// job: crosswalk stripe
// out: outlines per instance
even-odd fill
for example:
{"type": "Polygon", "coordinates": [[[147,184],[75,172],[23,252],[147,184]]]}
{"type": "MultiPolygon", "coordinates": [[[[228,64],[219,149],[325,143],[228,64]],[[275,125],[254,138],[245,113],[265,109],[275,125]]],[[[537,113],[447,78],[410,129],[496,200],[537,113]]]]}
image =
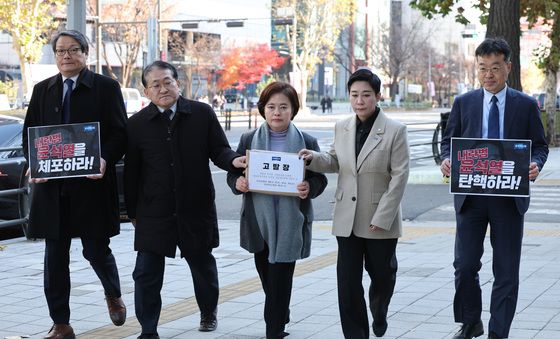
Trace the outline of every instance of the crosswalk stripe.
{"type": "Polygon", "coordinates": [[[556,215],[560,215],[560,210],[556,209],[532,209],[530,206],[529,209],[527,212],[527,214],[539,214],[556,215]]]}

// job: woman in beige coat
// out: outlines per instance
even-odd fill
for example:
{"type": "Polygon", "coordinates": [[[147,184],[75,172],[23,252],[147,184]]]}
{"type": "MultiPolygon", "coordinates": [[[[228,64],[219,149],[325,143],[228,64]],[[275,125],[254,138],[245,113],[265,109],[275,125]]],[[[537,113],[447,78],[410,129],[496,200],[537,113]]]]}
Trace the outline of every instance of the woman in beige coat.
{"type": "Polygon", "coordinates": [[[347,86],[355,115],[336,124],[334,142],[329,152],[320,152],[304,149],[298,153],[308,162],[308,169],[319,172],[339,172],[335,200],[333,233],[337,238],[338,245],[337,276],[339,309],[344,337],[353,339],[369,337],[369,324],[362,282],[364,263],[371,280],[369,291],[369,305],[374,319],[373,332],[379,338],[387,331],[387,311],[394,290],[397,269],[396,248],[397,240],[402,234],[400,205],[409,173],[409,155],[406,126],[388,118],[377,105],[380,95],[381,80],[368,69],[360,69],[351,75],[347,86]]]}

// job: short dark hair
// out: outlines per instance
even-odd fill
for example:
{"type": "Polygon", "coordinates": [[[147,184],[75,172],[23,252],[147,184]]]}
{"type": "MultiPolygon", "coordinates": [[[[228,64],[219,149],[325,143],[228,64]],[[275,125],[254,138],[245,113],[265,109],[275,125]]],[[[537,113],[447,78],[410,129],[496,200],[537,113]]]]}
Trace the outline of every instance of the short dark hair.
{"type": "Polygon", "coordinates": [[[89,50],[89,46],[88,41],[85,35],[84,35],[80,32],[76,30],[66,30],[56,33],[53,37],[51,43],[53,51],[54,52],[56,52],[56,44],[59,38],[63,36],[65,36],[70,37],[77,41],[80,46],[82,53],[87,54],[88,54],[89,50]]]}
{"type": "Polygon", "coordinates": [[[504,55],[504,62],[509,62],[511,57],[511,49],[509,45],[505,39],[501,38],[487,38],[475,49],[475,57],[492,55],[493,54],[500,55],[504,55]]]}
{"type": "Polygon", "coordinates": [[[172,75],[175,80],[178,80],[178,76],[177,69],[171,64],[160,60],[156,60],[150,64],[143,70],[141,80],[144,87],[147,88],[147,82],[146,77],[149,73],[155,69],[160,69],[164,70],[167,69],[171,71],[172,75]]]}
{"type": "Polygon", "coordinates": [[[381,85],[381,81],[379,77],[370,70],[366,68],[361,68],[352,73],[347,83],[347,89],[350,93],[350,89],[353,83],[357,81],[365,81],[371,86],[374,91],[376,95],[380,93],[381,85]]]}
{"type": "Polygon", "coordinates": [[[258,110],[262,117],[265,118],[265,107],[270,99],[274,94],[281,93],[285,95],[289,100],[291,104],[292,108],[292,114],[291,119],[293,119],[298,112],[300,107],[297,91],[290,84],[283,82],[273,82],[266,86],[266,87],[261,93],[257,104],[258,110]]]}

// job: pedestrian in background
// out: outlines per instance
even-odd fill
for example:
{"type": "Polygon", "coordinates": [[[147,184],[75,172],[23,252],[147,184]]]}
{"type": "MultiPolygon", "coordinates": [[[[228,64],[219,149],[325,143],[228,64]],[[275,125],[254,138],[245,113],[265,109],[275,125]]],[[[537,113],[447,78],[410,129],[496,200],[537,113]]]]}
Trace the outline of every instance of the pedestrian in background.
{"type": "Polygon", "coordinates": [[[320,104],[322,109],[322,113],[324,114],[326,110],[326,100],[324,96],[323,98],[321,98],[320,104]]]}
{"type": "MultiPolygon", "coordinates": [[[[289,321],[289,308],[294,270],[296,260],[308,257],[310,253],[313,212],[311,200],[321,194],[327,185],[327,180],[324,175],[307,170],[304,181],[297,186],[299,196],[270,195],[248,191],[248,180],[240,171],[228,173],[227,181],[234,194],[243,194],[243,200],[240,223],[240,236],[241,246],[254,255],[254,260],[265,294],[264,318],[266,323],[266,337],[270,339],[282,338],[288,335],[285,331],[285,326],[289,321]]],[[[248,149],[295,153],[304,147],[319,151],[317,140],[308,134],[299,130],[291,121],[299,111],[299,102],[296,90],[287,83],[273,82],[262,91],[257,105],[259,112],[266,121],[257,129],[243,134],[240,140],[237,152],[244,155],[248,149]]]]}
{"type": "Polygon", "coordinates": [[[212,160],[215,165],[227,171],[232,171],[236,167],[245,167],[244,159],[232,150],[214,112],[209,105],[181,97],[177,71],[173,65],[162,61],[155,61],[143,70],[142,79],[145,95],[152,101],[149,105],[131,117],[128,127],[128,151],[125,159],[124,182],[127,210],[135,229],[134,249],[138,252],[133,276],[135,283],[135,304],[136,316],[142,327],[141,339],[159,338],[157,327],[162,306],[161,295],[166,257],[174,258],[178,247],[189,266],[193,280],[195,295],[201,314],[199,331],[214,331],[217,326],[217,306],[219,290],[217,266],[211,250],[219,245],[218,225],[215,206],[215,192],[208,161],[212,160]]]}
{"type": "Polygon", "coordinates": [[[402,235],[401,214],[401,203],[409,172],[409,153],[406,126],[388,118],[377,105],[381,97],[380,91],[381,83],[379,77],[367,69],[359,69],[350,76],[347,86],[355,115],[336,124],[333,144],[329,152],[322,153],[304,148],[299,153],[308,164],[308,169],[319,172],[338,172],[333,223],[333,234],[337,237],[338,247],[337,270],[338,299],[342,328],[345,338],[369,338],[369,324],[362,283],[364,266],[370,277],[369,306],[373,316],[373,332],[378,337],[384,336],[388,326],[387,319],[388,307],[393,294],[396,278],[397,266],[396,247],[398,238],[402,235]]]}
{"type": "Polygon", "coordinates": [[[332,113],[332,101],[333,101],[331,97],[327,95],[326,99],[325,99],[327,111],[328,113],[332,113]]]}
{"type": "MultiPolygon", "coordinates": [[[[454,194],[454,203],[456,218],[455,259],[453,264],[455,269],[455,284],[454,311],[455,321],[462,324],[461,328],[453,338],[460,339],[478,337],[484,333],[481,317],[482,308],[481,291],[478,272],[481,268],[481,259],[484,249],[483,245],[488,225],[490,223],[490,237],[493,250],[493,266],[494,281],[491,296],[489,330],[488,338],[507,338],[516,308],[519,285],[519,272],[523,231],[524,216],[529,206],[529,198],[521,197],[482,196],[454,194]]],[[[547,160],[548,150],[537,102],[534,98],[508,87],[506,82],[511,68],[511,49],[504,39],[489,38],[483,41],[475,51],[479,80],[482,87],[455,98],[441,145],[443,161],[441,165],[441,172],[446,176],[450,176],[450,142],[452,137],[494,139],[524,139],[531,140],[531,161],[529,165],[529,179],[534,181],[547,160]]]]}
{"type": "Polygon", "coordinates": [[[29,237],[34,238],[45,238],[44,290],[50,315],[54,324],[45,339],[68,339],[76,337],[70,324],[70,313],[69,302],[71,286],[69,268],[71,239],[80,238],[83,248],[82,254],[92,267],[100,280],[104,290],[111,321],[118,326],[123,325],[126,319],[126,309],[121,297],[120,282],[116,262],[109,246],[110,238],[120,233],[120,222],[115,164],[123,157],[126,145],[126,111],[119,83],[109,78],[89,71],[86,66],[89,48],[86,37],[76,30],[61,31],[54,36],[51,42],[59,74],[42,81],[35,85],[26,116],[23,131],[23,146],[25,157],[29,162],[28,145],[28,127],[35,127],[73,123],[100,122],[101,174],[86,177],[58,179],[30,179],[32,190],[29,223],[29,237]]]}

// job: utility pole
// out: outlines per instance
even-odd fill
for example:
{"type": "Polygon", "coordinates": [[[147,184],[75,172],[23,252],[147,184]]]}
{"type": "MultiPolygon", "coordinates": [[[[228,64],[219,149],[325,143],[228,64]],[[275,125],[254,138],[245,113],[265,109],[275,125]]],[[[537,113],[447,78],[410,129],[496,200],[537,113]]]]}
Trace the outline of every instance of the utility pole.
{"type": "Polygon", "coordinates": [[[102,31],[100,23],[101,19],[101,0],[97,0],[96,9],[96,13],[97,17],[95,21],[96,35],[96,72],[99,74],[103,74],[102,70],[101,61],[101,53],[102,35],[102,31]]]}
{"type": "Polygon", "coordinates": [[[159,47],[157,39],[157,18],[152,15],[148,18],[147,25],[148,47],[147,63],[150,64],[157,59],[157,55],[159,51],[159,47]]]}
{"type": "Polygon", "coordinates": [[[295,74],[297,67],[296,61],[297,53],[297,15],[296,8],[297,2],[294,2],[294,6],[292,14],[293,16],[293,21],[292,42],[292,70],[295,74]]]}
{"type": "Polygon", "coordinates": [[[66,28],[76,30],[80,32],[86,36],[86,0],[68,0],[67,5],[67,23],[66,28]]]}

